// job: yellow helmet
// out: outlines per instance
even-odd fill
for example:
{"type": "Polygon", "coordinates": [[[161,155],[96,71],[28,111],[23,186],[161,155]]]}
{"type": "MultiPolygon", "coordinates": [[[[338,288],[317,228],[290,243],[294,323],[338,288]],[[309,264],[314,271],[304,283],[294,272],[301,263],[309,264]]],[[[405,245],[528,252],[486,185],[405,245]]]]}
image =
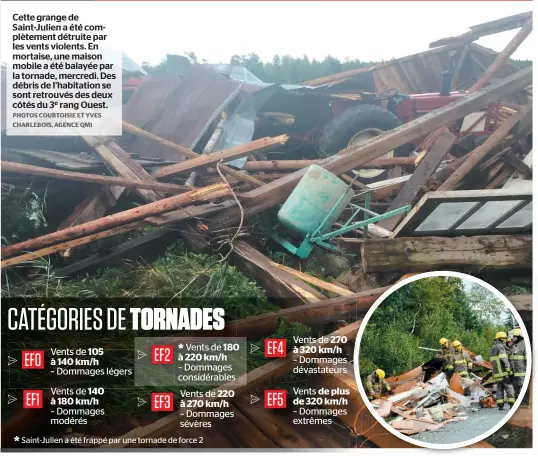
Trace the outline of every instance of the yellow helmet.
{"type": "Polygon", "coordinates": [[[521,329],[519,328],[515,328],[513,331],[513,336],[520,337],[521,337],[521,329]]]}
{"type": "Polygon", "coordinates": [[[385,372],[383,370],[379,369],[378,368],[375,372],[378,378],[380,379],[384,379],[385,377],[385,372]]]}
{"type": "Polygon", "coordinates": [[[506,339],[507,337],[507,336],[506,332],[502,331],[500,331],[496,333],[495,338],[498,339],[506,339]]]}
{"type": "Polygon", "coordinates": [[[439,342],[440,344],[441,345],[445,345],[448,341],[449,343],[448,339],[444,338],[441,338],[439,342]]]}
{"type": "Polygon", "coordinates": [[[454,342],[453,340],[452,346],[455,348],[462,345],[462,344],[459,340],[455,340],[454,342]]]}

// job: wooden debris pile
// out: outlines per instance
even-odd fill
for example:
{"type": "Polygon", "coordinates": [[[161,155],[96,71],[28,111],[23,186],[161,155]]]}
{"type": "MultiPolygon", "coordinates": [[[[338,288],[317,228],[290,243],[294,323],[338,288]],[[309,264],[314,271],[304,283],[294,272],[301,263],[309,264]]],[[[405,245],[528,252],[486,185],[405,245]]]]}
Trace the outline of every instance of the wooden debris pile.
{"type": "MultiPolygon", "coordinates": [[[[251,88],[197,64],[182,78],[150,78],[136,90],[125,109],[122,138],[83,137],[63,138],[2,138],[2,188],[44,189],[57,219],[39,236],[24,239],[3,236],[1,254],[4,275],[17,266],[17,276],[31,280],[34,261],[48,257],[56,268],[57,277],[75,276],[140,257],[149,262],[179,238],[194,252],[216,252],[222,261],[230,261],[262,286],[281,310],[228,322],[223,333],[250,338],[273,333],[282,319],[323,328],[332,323],[340,327],[331,334],[355,339],[362,318],[380,295],[397,280],[415,272],[444,269],[471,270],[478,274],[501,269],[505,278],[529,282],[532,263],[532,93],[532,67],[518,68],[508,59],[533,28],[531,13],[477,26],[465,35],[433,43],[436,49],[371,68],[378,93],[398,86],[389,79],[389,73],[404,80],[411,93],[424,91],[438,82],[424,81],[413,66],[435,56],[445,68],[444,55],[456,50],[451,89],[466,88],[451,101],[402,121],[401,125],[359,142],[345,141],[337,153],[328,157],[315,155],[314,129],[300,132],[298,122],[276,122],[284,113],[297,119],[301,111],[315,112],[334,98],[350,103],[362,98],[365,91],[357,88],[364,71],[350,72],[310,82],[304,96],[293,98],[290,91],[273,87],[251,88]],[[364,195],[366,191],[377,214],[407,205],[413,207],[407,215],[384,219],[365,230],[344,234],[331,241],[355,263],[347,275],[325,280],[303,272],[301,262],[285,265],[268,256],[279,248],[270,240],[276,224],[273,209],[285,202],[312,163],[327,169],[364,195]],[[93,242],[144,228],[155,228],[111,248],[71,262],[71,253],[93,242]],[[477,37],[517,27],[522,28],[500,54],[473,45],[477,37]],[[294,100],[288,112],[275,113],[276,98],[287,101],[294,100]],[[374,179],[354,177],[367,169],[380,171],[374,179]],[[349,277],[351,271],[362,277],[359,285],[349,277]],[[394,156],[404,146],[408,151],[407,156],[394,156]],[[315,87],[315,96],[305,95],[315,87]]],[[[324,374],[308,380],[314,385],[351,390],[350,413],[340,419],[356,434],[381,447],[411,446],[385,433],[363,405],[349,360],[349,375],[324,374]]],[[[236,391],[238,415],[258,429],[271,420],[271,412],[256,412],[239,397],[288,372],[294,367],[295,354],[248,372],[246,379],[219,387],[236,391]]],[[[439,426],[436,419],[420,418],[405,400],[392,402],[389,412],[401,416],[394,424],[407,434],[439,426]]],[[[178,410],[147,426],[135,427],[123,437],[155,437],[176,433],[184,419],[178,410]]],[[[244,444],[277,446],[281,435],[265,428],[257,441],[244,444]]],[[[515,306],[531,316],[531,298],[529,294],[510,297],[515,306]]],[[[454,407],[440,410],[445,423],[458,418],[454,407]]],[[[297,447],[306,444],[294,433],[297,447]]],[[[334,225],[345,223],[348,211],[334,225]]],[[[386,97],[374,101],[384,104],[386,97]]]]}

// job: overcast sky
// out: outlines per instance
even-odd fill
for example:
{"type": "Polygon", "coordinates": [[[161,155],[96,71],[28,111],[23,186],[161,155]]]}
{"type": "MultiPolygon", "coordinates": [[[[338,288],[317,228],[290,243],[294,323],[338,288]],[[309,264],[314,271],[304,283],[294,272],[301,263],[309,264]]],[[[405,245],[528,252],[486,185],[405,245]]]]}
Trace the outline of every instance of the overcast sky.
{"type": "MultiPolygon", "coordinates": [[[[365,61],[379,61],[400,57],[428,49],[428,44],[438,39],[467,32],[470,26],[531,10],[533,5],[530,1],[454,2],[234,2],[158,2],[153,1],[121,2],[1,2],[1,46],[4,62],[11,47],[12,13],[53,14],[80,14],[81,21],[108,25],[110,38],[106,45],[123,51],[139,64],[145,61],[157,63],[168,54],[183,54],[189,50],[212,63],[228,63],[233,54],[257,53],[264,61],[270,61],[275,54],[288,54],[298,58],[305,54],[312,58],[321,59],[330,54],[341,59],[356,58],[365,61]]],[[[480,39],[478,43],[499,52],[518,31],[509,31],[480,39]]],[[[533,35],[515,53],[514,58],[532,58],[533,35]]]]}

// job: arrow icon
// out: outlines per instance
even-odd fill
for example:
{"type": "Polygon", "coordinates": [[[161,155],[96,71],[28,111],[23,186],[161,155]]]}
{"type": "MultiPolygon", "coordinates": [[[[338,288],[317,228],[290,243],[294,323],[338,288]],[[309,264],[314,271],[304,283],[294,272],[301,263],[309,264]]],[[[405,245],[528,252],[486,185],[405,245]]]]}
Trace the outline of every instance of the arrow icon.
{"type": "Polygon", "coordinates": [[[251,394],[250,397],[250,405],[257,403],[260,399],[254,395],[251,394]]]}
{"type": "Polygon", "coordinates": [[[144,357],[148,355],[147,354],[139,350],[137,350],[137,358],[138,360],[144,358],[144,357]]]}
{"type": "Polygon", "coordinates": [[[10,356],[8,356],[8,366],[9,366],[17,362],[18,361],[10,356]]]}
{"type": "Polygon", "coordinates": [[[9,395],[8,396],[8,405],[13,403],[13,402],[17,401],[17,398],[13,396],[9,395]]]}
{"type": "Polygon", "coordinates": [[[138,402],[137,408],[138,407],[139,407],[145,404],[146,404],[146,400],[139,398],[137,398],[138,402]]]}
{"type": "Polygon", "coordinates": [[[251,354],[256,352],[260,349],[259,346],[258,346],[254,344],[250,343],[250,352],[251,354]]]}

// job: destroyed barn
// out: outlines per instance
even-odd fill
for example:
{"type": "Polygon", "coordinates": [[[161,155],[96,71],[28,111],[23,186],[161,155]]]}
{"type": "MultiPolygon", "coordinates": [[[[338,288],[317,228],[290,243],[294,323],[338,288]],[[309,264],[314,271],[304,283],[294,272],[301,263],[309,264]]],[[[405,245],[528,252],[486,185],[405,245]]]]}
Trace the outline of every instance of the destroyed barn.
{"type": "MultiPolygon", "coordinates": [[[[440,40],[421,53],[291,86],[266,84],[246,70],[227,65],[203,65],[170,55],[170,76],[158,77],[126,70],[122,137],[15,137],[2,134],[2,273],[4,297],[67,289],[83,282],[101,284],[103,270],[112,267],[116,278],[134,266],[166,276],[161,267],[174,245],[181,244],[181,261],[203,261],[195,271],[209,285],[233,271],[238,283],[223,285],[213,295],[247,289],[254,281],[268,303],[263,308],[239,309],[223,333],[255,340],[279,332],[283,322],[309,327],[314,335],[346,336],[350,352],[362,318],[376,299],[394,283],[416,272],[442,270],[468,271],[504,291],[532,330],[532,67],[520,68],[510,57],[533,28],[530,12],[475,26],[465,35],[440,40]],[[473,43],[478,37],[512,29],[520,30],[500,54],[473,43]],[[234,267],[214,275],[207,273],[230,263],[234,267]]],[[[286,358],[256,366],[240,381],[218,387],[235,391],[233,426],[214,421],[206,447],[343,447],[351,446],[412,447],[383,429],[366,408],[359,393],[348,354],[348,375],[324,374],[302,379],[310,386],[350,389],[347,415],[334,418],[332,426],[293,427],[291,416],[251,405],[247,398],[292,372],[297,356],[290,353],[286,358]]],[[[177,411],[157,419],[145,413],[127,415],[119,426],[95,427],[96,432],[140,438],[210,433],[181,426],[187,419],[177,411]]],[[[524,446],[531,446],[531,394],[504,429],[522,429],[524,446]]],[[[417,383],[424,384],[424,366],[408,374],[411,381],[396,387],[403,400],[392,407],[395,414],[409,414],[405,399],[417,383]]],[[[4,424],[3,439],[11,443],[29,421],[23,410],[4,424]]],[[[165,279],[162,286],[176,296],[189,295],[197,276],[174,289],[165,279]]],[[[399,431],[414,432],[404,426],[438,426],[433,417],[406,421],[399,431]]],[[[134,285],[117,284],[116,290],[126,296],[134,285]]],[[[445,418],[454,418],[451,406],[438,411],[445,418]]],[[[39,433],[39,423],[32,420],[33,432],[39,433]]],[[[322,338],[314,346],[328,345],[322,338]]],[[[110,298],[105,286],[99,292],[110,298]]]]}

